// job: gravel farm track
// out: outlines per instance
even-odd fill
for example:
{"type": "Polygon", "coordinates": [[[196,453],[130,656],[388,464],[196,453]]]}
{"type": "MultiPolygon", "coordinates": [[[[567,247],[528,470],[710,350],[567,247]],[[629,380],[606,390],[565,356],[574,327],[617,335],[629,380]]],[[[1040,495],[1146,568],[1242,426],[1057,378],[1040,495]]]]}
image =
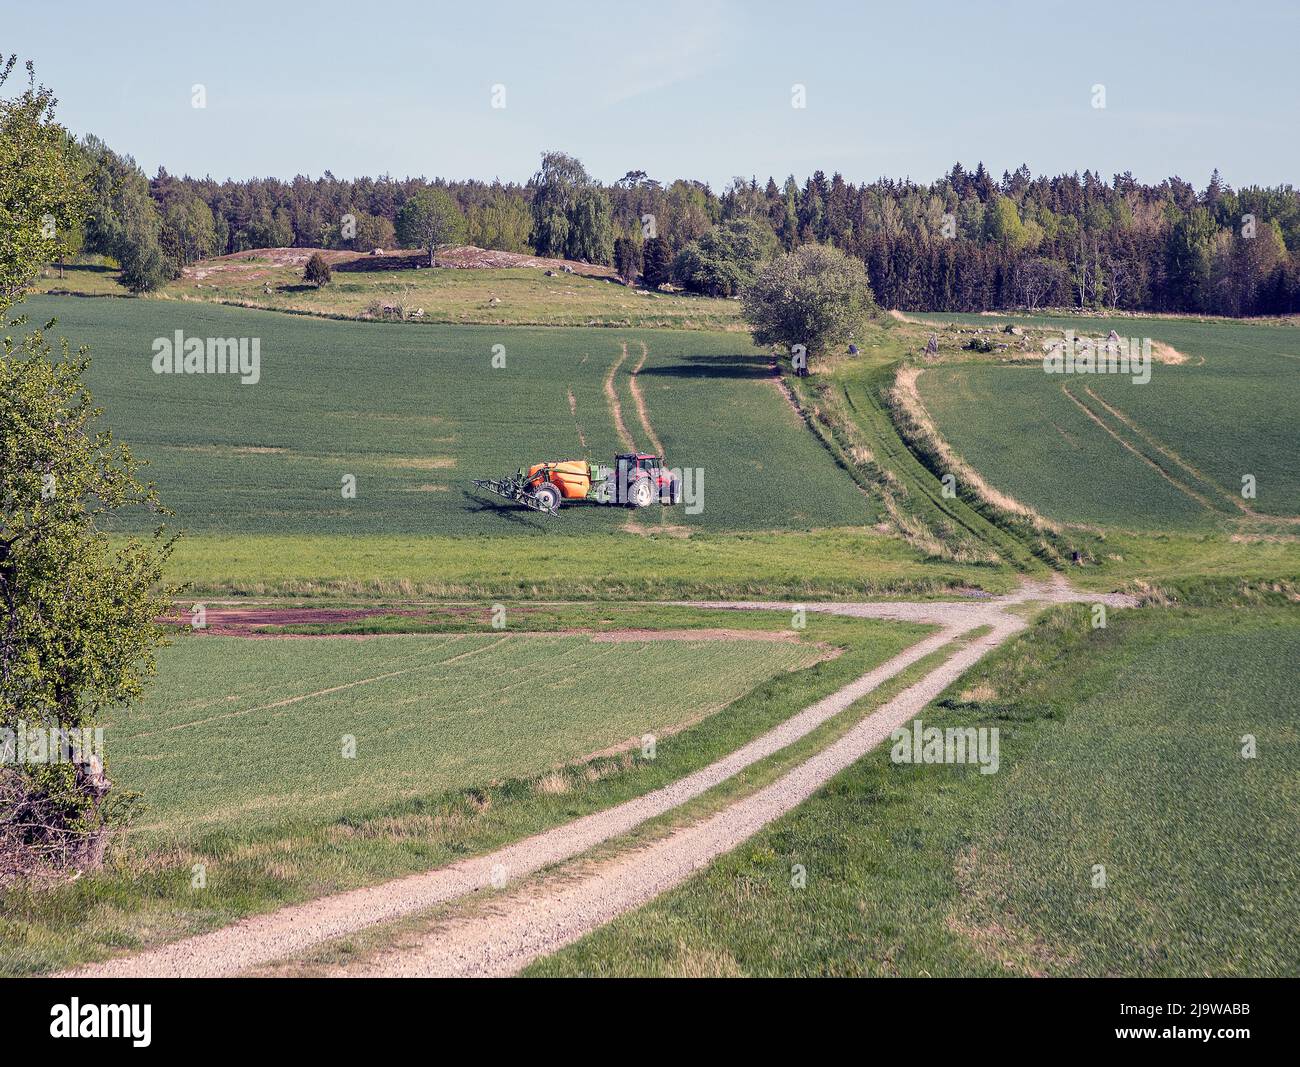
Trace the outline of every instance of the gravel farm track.
{"type": "MultiPolygon", "coordinates": [[[[215,977],[236,975],[280,961],[291,961],[324,942],[383,923],[409,917],[492,888],[508,890],[471,915],[448,920],[392,948],[325,970],[339,976],[507,976],[672,888],[795,807],[919,713],[978,660],[1026,626],[1025,616],[1011,609],[1027,603],[1089,602],[1120,608],[1136,605],[1132,596],[1080,592],[1060,577],[1050,582],[1025,582],[1014,594],[980,601],[940,602],[809,603],[805,609],[847,616],[928,623],[940,627],[935,633],[726,756],[664,788],[483,855],[417,874],[252,917],[218,930],[69,972],[74,977],[215,977]],[[961,645],[934,669],[861,720],[839,738],[773,782],[647,845],[623,849],[600,861],[583,860],[582,854],[682,805],[813,731],[918,661],[978,628],[985,631],[961,645]]],[[[758,602],[696,604],[708,608],[788,610],[792,605],[758,602]]]]}

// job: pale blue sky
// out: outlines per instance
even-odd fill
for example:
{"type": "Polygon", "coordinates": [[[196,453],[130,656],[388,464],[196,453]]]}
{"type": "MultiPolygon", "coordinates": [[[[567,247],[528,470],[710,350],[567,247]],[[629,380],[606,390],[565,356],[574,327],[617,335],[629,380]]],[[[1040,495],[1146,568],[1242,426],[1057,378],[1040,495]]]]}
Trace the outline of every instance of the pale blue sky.
{"type": "Polygon", "coordinates": [[[959,159],[969,167],[981,160],[997,175],[1026,161],[1035,173],[1130,171],[1146,182],[1176,173],[1202,187],[1216,165],[1233,186],[1300,181],[1299,7],[1293,3],[955,3],[756,3],[650,0],[639,3],[489,0],[483,3],[333,2],[116,3],[27,1],[0,19],[0,51],[36,60],[39,79],[57,91],[60,119],[76,133],[95,132],[152,173],[161,162],[173,173],[225,177],[378,174],[527,179],[545,148],[575,153],[602,182],[639,168],[661,179],[696,177],[720,189],[733,174],[802,178],[818,167],[860,182],[884,175],[932,181],[959,159]],[[806,85],[807,108],[791,108],[793,84],[806,85]],[[490,107],[493,84],[506,86],[506,108],[490,107]],[[206,86],[207,108],[191,107],[193,84],[206,86]],[[1105,85],[1106,109],[1092,107],[1092,86],[1105,85]]]}

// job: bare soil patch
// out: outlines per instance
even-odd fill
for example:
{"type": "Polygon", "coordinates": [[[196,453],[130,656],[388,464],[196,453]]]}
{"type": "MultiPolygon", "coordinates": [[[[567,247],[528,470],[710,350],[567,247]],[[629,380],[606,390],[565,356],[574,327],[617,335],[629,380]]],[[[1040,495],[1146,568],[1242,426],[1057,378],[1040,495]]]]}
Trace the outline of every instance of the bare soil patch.
{"type": "MultiPolygon", "coordinates": [[[[371,617],[399,614],[418,618],[420,613],[412,611],[397,611],[385,608],[361,609],[283,608],[205,607],[206,625],[200,632],[222,636],[263,637],[276,635],[258,634],[258,630],[270,627],[290,628],[312,625],[336,625],[360,621],[371,617]]],[[[179,616],[168,621],[189,624],[189,618],[182,612],[179,616]]]]}
{"type": "Polygon", "coordinates": [[[1158,362],[1169,365],[1177,365],[1189,362],[1189,357],[1172,346],[1164,342],[1152,340],[1152,358],[1158,362]]]}

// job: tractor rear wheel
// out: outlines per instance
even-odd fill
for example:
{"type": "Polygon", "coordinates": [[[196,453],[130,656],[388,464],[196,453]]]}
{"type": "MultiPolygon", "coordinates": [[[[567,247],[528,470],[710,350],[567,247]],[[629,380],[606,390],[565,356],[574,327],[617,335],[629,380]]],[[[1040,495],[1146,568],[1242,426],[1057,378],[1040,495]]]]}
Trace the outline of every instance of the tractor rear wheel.
{"type": "Polygon", "coordinates": [[[628,496],[629,504],[636,508],[643,508],[649,506],[653,501],[656,492],[650,478],[640,478],[629,487],[628,496]]]}
{"type": "Polygon", "coordinates": [[[557,511],[563,499],[562,494],[557,486],[550,482],[543,482],[533,491],[534,499],[548,510],[557,511]]]}

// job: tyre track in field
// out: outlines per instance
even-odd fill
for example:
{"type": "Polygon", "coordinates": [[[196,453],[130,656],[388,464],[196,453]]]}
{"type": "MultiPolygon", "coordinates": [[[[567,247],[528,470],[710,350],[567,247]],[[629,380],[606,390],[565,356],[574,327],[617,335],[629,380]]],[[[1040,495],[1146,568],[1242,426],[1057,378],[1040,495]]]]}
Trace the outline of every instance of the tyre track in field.
{"type": "MultiPolygon", "coordinates": [[[[660,457],[661,462],[666,462],[665,450],[661,440],[655,431],[649,417],[648,408],[637,376],[648,358],[648,346],[643,342],[638,342],[642,351],[639,359],[629,376],[629,388],[636,407],[640,423],[653,452],[660,457]]],[[[668,518],[665,509],[660,508],[655,524],[661,528],[668,527],[668,518]]]]}
{"type": "Polygon", "coordinates": [[[628,349],[625,341],[621,345],[621,354],[610,366],[604,378],[604,388],[617,434],[624,449],[632,452],[636,451],[635,443],[624,420],[621,405],[615,384],[615,377],[618,370],[628,357],[628,349]]]}
{"type": "Polygon", "coordinates": [[[1063,394],[1092,422],[1122,447],[1150,468],[1176,490],[1194,501],[1211,514],[1222,515],[1223,513],[1208,497],[1176,478],[1152,458],[1119,435],[1083,402],[1069,392],[1064,383],[1061,388],[1063,394]]]}
{"type": "Polygon", "coordinates": [[[1201,484],[1211,488],[1226,501],[1248,517],[1259,521],[1292,524],[1300,523],[1300,517],[1266,515],[1247,505],[1244,500],[1225,489],[1214,480],[1182,457],[1179,453],[1162,443],[1132,418],[1105,400],[1089,387],[1084,386],[1083,391],[1115,419],[1150,447],[1176,465],[1186,474],[1201,484]]]}
{"type": "Polygon", "coordinates": [[[585,452],[587,449],[587,440],[582,425],[578,422],[577,415],[577,400],[572,388],[570,386],[567,391],[567,398],[572,418],[579,441],[580,446],[585,452]]]}
{"type": "Polygon", "coordinates": [[[644,342],[638,342],[641,349],[640,358],[630,373],[629,386],[643,430],[655,454],[664,460],[665,452],[662,442],[656,433],[650,421],[647,406],[637,376],[648,358],[648,348],[644,342]]]}
{"type": "Polygon", "coordinates": [[[488,645],[484,645],[449,658],[400,669],[322,689],[281,699],[277,701],[250,708],[238,709],[197,720],[190,721],[132,735],[136,739],[150,737],[287,706],[391,678],[450,665],[494,648],[511,636],[506,635],[488,645]]]}

